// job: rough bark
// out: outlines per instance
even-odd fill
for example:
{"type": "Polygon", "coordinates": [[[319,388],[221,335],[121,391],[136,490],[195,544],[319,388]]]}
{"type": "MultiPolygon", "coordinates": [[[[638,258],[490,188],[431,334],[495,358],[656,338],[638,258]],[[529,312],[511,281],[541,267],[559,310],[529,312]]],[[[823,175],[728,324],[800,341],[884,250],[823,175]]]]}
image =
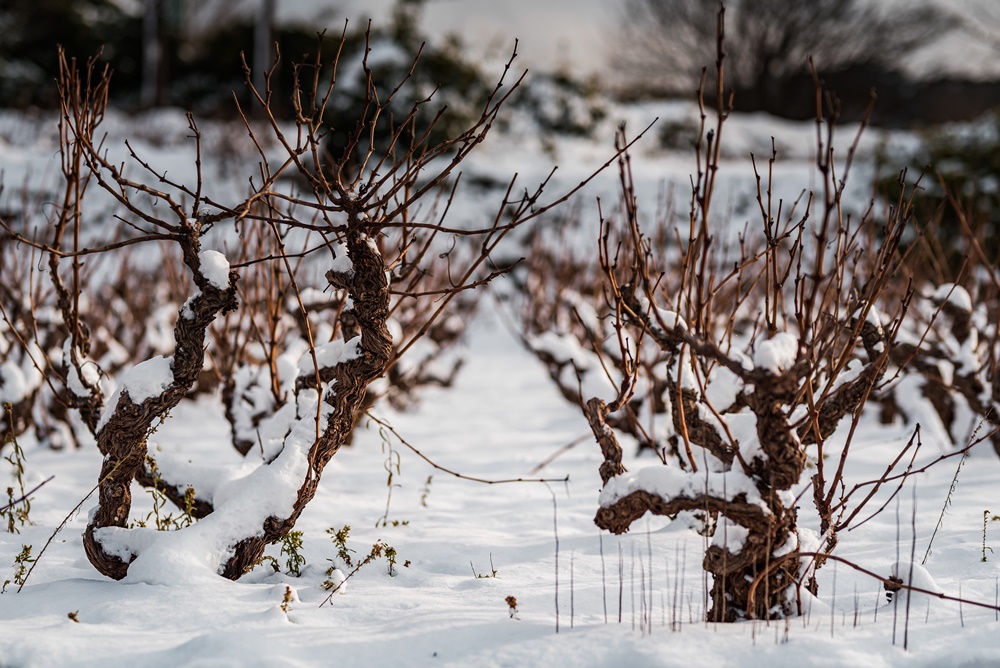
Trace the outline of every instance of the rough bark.
{"type": "Polygon", "coordinates": [[[383,373],[391,357],[393,340],[386,326],[389,310],[389,290],[382,257],[364,234],[353,229],[348,235],[348,253],[354,269],[349,274],[328,272],[327,277],[333,287],[347,290],[353,302],[353,311],[360,334],[360,356],[320,371],[326,382],[333,381],[321,399],[334,409],[324,430],[309,450],[310,469],[298,492],[296,501],[287,518],[270,517],[265,520],[260,534],[247,537],[234,546],[232,555],[224,565],[221,575],[236,580],[259,560],[267,545],[281,540],[292,528],[307,504],[315,495],[324,467],[344,443],[349,441],[357,409],[363,402],[367,385],[383,373]]]}
{"type": "Polygon", "coordinates": [[[599,470],[604,485],[613,477],[625,472],[622,462],[622,450],[612,430],[607,423],[609,408],[603,400],[595,397],[589,400],[586,405],[586,414],[592,431],[601,449],[604,459],[599,470]]]}
{"type": "Polygon", "coordinates": [[[641,489],[624,497],[613,504],[598,510],[594,522],[600,527],[618,535],[627,532],[631,524],[647,513],[672,517],[683,511],[702,511],[724,515],[728,520],[749,530],[749,534],[741,550],[736,554],[720,546],[710,546],[705,553],[702,567],[714,576],[711,591],[712,606],[708,613],[709,620],[730,622],[742,617],[769,618],[789,612],[786,591],[798,575],[798,564],[793,563],[777,568],[768,578],[764,596],[755,598],[753,611],[747,609],[750,584],[755,576],[769,568],[773,551],[783,545],[795,531],[796,513],[794,508],[786,509],[775,501],[769,502],[767,512],[757,504],[747,503],[745,495],[738,495],[730,500],[704,494],[693,497],[676,497],[668,499],[641,489]]]}
{"type": "MultiPolygon", "coordinates": [[[[6,406],[0,406],[1,413],[0,418],[0,453],[10,440],[17,437],[26,431],[31,425],[31,409],[34,402],[36,393],[32,392],[21,401],[16,404],[10,405],[11,410],[6,410],[6,406]]],[[[2,378],[0,379],[0,390],[3,386],[2,378]]]]}
{"type": "MultiPolygon", "coordinates": [[[[389,291],[382,257],[366,235],[355,229],[347,234],[348,252],[354,268],[348,273],[328,272],[327,277],[333,287],[347,290],[354,304],[353,311],[360,333],[359,356],[319,370],[321,380],[327,388],[321,400],[333,408],[322,431],[309,449],[309,470],[298,491],[295,503],[286,517],[270,517],[264,520],[259,533],[245,538],[233,546],[229,559],[220,567],[220,574],[231,579],[239,578],[258,561],[267,545],[281,540],[294,526],[302,511],[315,494],[324,467],[341,446],[349,440],[357,410],[363,401],[368,384],[383,373],[391,356],[392,342],[386,323],[389,311],[389,291]]],[[[208,285],[200,285],[202,292],[186,306],[195,314],[193,318],[180,317],[174,334],[177,344],[173,362],[174,382],[160,395],[137,404],[123,391],[114,413],[98,434],[99,445],[106,456],[101,475],[100,504],[85,534],[84,543],[89,558],[98,570],[112,578],[121,579],[127,574],[130,561],[106,552],[93,534],[99,528],[126,525],[131,504],[129,485],[134,478],[154,485],[176,503],[183,503],[183,489],[154,477],[145,467],[146,445],[145,438],[153,424],[180,401],[194,383],[202,366],[205,335],[208,326],[217,314],[235,306],[235,274],[231,274],[230,291],[219,291],[208,285]]],[[[196,505],[195,516],[211,513],[211,504],[196,505]]]]}
{"type": "Polygon", "coordinates": [[[200,274],[197,239],[191,239],[184,245],[184,262],[192,268],[200,293],[191,299],[179,315],[174,332],[176,346],[172,362],[173,382],[162,394],[148,398],[137,404],[129,396],[127,390],[122,392],[113,413],[97,433],[98,448],[105,456],[99,479],[99,504],[86,529],[83,542],[88,558],[98,571],[114,579],[125,578],[130,561],[106,552],[93,533],[103,527],[126,527],[131,507],[131,483],[143,468],[147,451],[146,440],[154,423],[164,418],[169,411],[178,404],[195,383],[204,363],[204,351],[207,329],[216,316],[237,308],[235,285],[239,275],[230,272],[228,289],[220,290],[200,274]]]}
{"type": "Polygon", "coordinates": [[[89,328],[81,320],[79,314],[73,306],[73,301],[69,291],[65,288],[58,271],[58,255],[54,253],[49,255],[50,279],[57,297],[57,305],[63,318],[63,323],[69,334],[68,359],[63,359],[62,368],[64,378],[69,378],[70,373],[75,373],[79,382],[87,391],[87,395],[78,395],[68,387],[61,393],[66,406],[77,409],[83,422],[90,432],[96,436],[97,426],[104,409],[104,396],[99,384],[89,382],[81,366],[81,357],[85,357],[89,354],[91,345],[89,328]]]}
{"type": "Polygon", "coordinates": [[[810,445],[826,439],[834,432],[843,418],[849,413],[853,413],[862,405],[862,401],[879,381],[884,373],[886,366],[873,363],[868,365],[856,379],[831,393],[819,409],[816,424],[809,420],[799,428],[798,435],[803,445],[810,445]]]}
{"type": "Polygon", "coordinates": [[[706,449],[726,466],[732,465],[734,458],[734,453],[731,447],[720,436],[714,425],[702,419],[698,407],[698,399],[696,393],[690,389],[681,389],[681,402],[674,401],[672,413],[675,432],[681,434],[685,428],[690,442],[706,449]]]}
{"type": "MultiPolygon", "coordinates": [[[[746,399],[757,420],[757,433],[764,455],[750,461],[751,476],[767,508],[749,502],[742,494],[729,499],[707,494],[666,498],[645,490],[638,490],[597,511],[595,524],[616,534],[627,532],[631,524],[647,512],[658,515],[673,516],[682,511],[697,510],[724,515],[729,521],[748,529],[748,536],[735,554],[725,547],[713,545],[706,550],[702,567],[714,577],[711,591],[712,605],[707,615],[710,620],[731,622],[743,617],[768,618],[793,614],[788,592],[798,576],[798,562],[786,561],[770,571],[764,586],[764,596],[755,597],[752,610],[749,603],[750,586],[756,576],[770,567],[773,553],[793,540],[796,529],[796,508],[782,505],[777,493],[797,483],[805,467],[806,457],[798,438],[789,424],[783,408],[795,389],[794,374],[787,373],[780,376],[771,375],[766,382],[758,382],[746,399]]],[[[592,429],[606,457],[600,471],[605,484],[613,477],[616,449],[620,468],[620,450],[613,432],[600,419],[598,399],[587,404],[595,408],[588,414],[592,429]]],[[[692,398],[691,410],[697,410],[692,398]]]]}

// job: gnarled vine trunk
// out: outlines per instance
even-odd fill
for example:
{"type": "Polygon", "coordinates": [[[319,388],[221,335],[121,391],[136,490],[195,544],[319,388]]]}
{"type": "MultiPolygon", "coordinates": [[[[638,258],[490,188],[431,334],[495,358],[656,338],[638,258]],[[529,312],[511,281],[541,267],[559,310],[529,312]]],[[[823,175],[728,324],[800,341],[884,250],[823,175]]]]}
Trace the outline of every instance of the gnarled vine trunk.
{"type": "MultiPolygon", "coordinates": [[[[136,402],[129,394],[127,376],[116,403],[111,404],[97,431],[98,448],[105,455],[98,484],[99,502],[88,523],[84,536],[84,548],[91,563],[103,574],[115,579],[125,578],[131,560],[105,550],[94,531],[109,527],[126,527],[131,509],[131,482],[144,467],[147,451],[147,438],[155,423],[161,420],[175,407],[194,385],[203,366],[206,331],[216,316],[237,307],[236,294],[237,272],[230,272],[228,287],[219,287],[202,274],[197,230],[193,229],[182,241],[185,262],[192,271],[199,290],[180,311],[174,331],[175,351],[169,363],[171,379],[163,391],[136,402]]],[[[141,370],[141,364],[133,369],[134,374],[141,370]]]]}
{"type": "Polygon", "coordinates": [[[796,510],[782,494],[798,481],[804,469],[806,458],[781,406],[790,399],[791,373],[780,376],[758,373],[759,381],[748,399],[756,417],[761,454],[749,462],[749,475],[739,470],[699,474],[663,467],[660,471],[647,469],[637,477],[614,471],[621,468],[621,452],[617,440],[598,410],[591,410],[588,419],[606,457],[600,471],[605,485],[595,523],[601,528],[620,535],[647,512],[671,517],[683,511],[702,511],[726,518],[716,528],[716,540],[704,553],[703,568],[713,576],[708,620],[730,622],[744,617],[767,618],[792,614],[795,599],[792,587],[799,575],[798,561],[784,561],[771,569],[774,553],[796,548],[796,510]],[[768,570],[767,578],[751,605],[749,597],[752,582],[768,570]],[[660,494],[661,489],[677,490],[660,494]]]}
{"type": "Polygon", "coordinates": [[[331,368],[319,370],[322,383],[328,386],[322,400],[333,409],[322,431],[309,450],[309,473],[299,489],[296,503],[286,518],[270,517],[264,522],[262,534],[248,537],[236,545],[232,556],[225,564],[222,575],[231,579],[237,579],[258,561],[267,545],[278,541],[291,530],[302,511],[315,494],[323,469],[343,444],[349,442],[357,410],[363,401],[368,384],[382,375],[391,357],[392,339],[386,325],[389,311],[389,289],[382,257],[371,239],[362,232],[355,230],[348,234],[348,252],[354,268],[349,272],[328,272],[327,278],[334,288],[347,290],[353,302],[352,312],[357,322],[360,354],[331,368]]]}

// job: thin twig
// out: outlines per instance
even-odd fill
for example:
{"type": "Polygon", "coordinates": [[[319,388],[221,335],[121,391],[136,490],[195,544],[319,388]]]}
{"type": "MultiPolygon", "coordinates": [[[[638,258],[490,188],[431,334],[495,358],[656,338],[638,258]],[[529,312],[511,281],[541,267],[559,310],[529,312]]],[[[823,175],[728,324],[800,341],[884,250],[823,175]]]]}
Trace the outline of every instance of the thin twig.
{"type": "Polygon", "coordinates": [[[796,551],[774,558],[769,568],[757,576],[751,584],[748,599],[751,604],[748,608],[748,614],[752,614],[752,604],[756,590],[761,581],[783,561],[805,557],[817,557],[842,563],[859,572],[875,579],[884,584],[944,600],[962,603],[991,610],[1000,610],[1000,606],[947,595],[947,594],[893,581],[840,556],[818,552],[800,552],[796,551]]]}
{"type": "Polygon", "coordinates": [[[0,508],[0,512],[6,511],[16,505],[25,501],[26,500],[39,489],[56,477],[53,475],[40,483],[17,499],[0,508]]]}
{"type": "Polygon", "coordinates": [[[569,481],[569,474],[562,478],[524,478],[491,480],[464,475],[436,463],[407,441],[387,422],[376,417],[367,411],[366,416],[374,422],[384,428],[397,438],[401,443],[434,468],[457,478],[489,485],[512,483],[543,483],[558,482],[565,483],[569,481]]]}

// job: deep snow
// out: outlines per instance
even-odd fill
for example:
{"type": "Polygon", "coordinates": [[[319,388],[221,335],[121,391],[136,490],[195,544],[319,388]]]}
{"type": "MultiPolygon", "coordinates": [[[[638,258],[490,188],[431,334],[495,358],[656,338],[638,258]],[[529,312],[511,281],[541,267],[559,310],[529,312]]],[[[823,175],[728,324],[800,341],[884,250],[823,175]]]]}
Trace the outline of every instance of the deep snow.
{"type": "MultiPolygon", "coordinates": [[[[86,513],[77,513],[52,544],[23,590],[0,595],[0,666],[373,665],[677,665],[990,665],[1000,659],[995,612],[915,596],[909,613],[908,652],[903,651],[905,607],[894,609],[874,581],[833,563],[820,570],[820,596],[806,616],[782,622],[719,625],[702,623],[704,586],[698,555],[706,540],[681,523],[653,517],[629,536],[600,538],[591,520],[597,505],[599,451],[586,440],[541,471],[553,479],[569,475],[569,483],[485,485],[455,479],[432,469],[396,442],[401,459],[385,527],[375,528],[387,501],[385,457],[376,428],[366,429],[329,464],[320,493],[300,520],[308,563],[299,579],[275,573],[265,564],[236,583],[218,579],[166,584],[108,581],[89,566],[80,543],[86,513]],[[349,546],[363,554],[381,537],[411,564],[390,578],[382,560],[358,571],[347,593],[318,608],[326,593],[319,586],[336,551],[324,530],[351,524],[349,546]],[[555,633],[555,546],[552,497],[558,505],[560,633],[555,633]],[[287,614],[279,609],[288,584],[296,595],[287,614]],[[517,619],[509,618],[506,596],[517,597],[517,619]],[[651,610],[651,632],[640,630],[643,609],[651,610]],[[622,623],[618,623],[619,563],[622,567],[622,623]]],[[[406,416],[377,411],[434,461],[466,474],[495,479],[525,475],[555,449],[585,433],[586,423],[556,394],[545,373],[487,308],[468,343],[468,365],[452,390],[428,390],[420,409],[406,416]]],[[[1000,568],[991,552],[981,562],[983,510],[993,504],[1000,461],[984,449],[967,462],[926,569],[945,592],[992,603],[1000,568]]],[[[910,560],[913,484],[917,488],[916,550],[919,561],[955,470],[951,463],[919,476],[904,489],[898,509],[894,505],[860,529],[845,535],[837,554],[887,576],[895,561],[910,560]]],[[[101,458],[93,451],[59,452],[28,447],[29,484],[57,476],[33,497],[32,525],[18,535],[0,534],[0,561],[6,579],[22,543],[40,548],[64,515],[91,487],[101,458]]],[[[154,436],[161,448],[234,460],[217,404],[186,405],[154,436]]],[[[852,459],[849,481],[871,478],[907,435],[867,423],[852,459]]],[[[802,524],[814,523],[803,502],[802,524]]]]}

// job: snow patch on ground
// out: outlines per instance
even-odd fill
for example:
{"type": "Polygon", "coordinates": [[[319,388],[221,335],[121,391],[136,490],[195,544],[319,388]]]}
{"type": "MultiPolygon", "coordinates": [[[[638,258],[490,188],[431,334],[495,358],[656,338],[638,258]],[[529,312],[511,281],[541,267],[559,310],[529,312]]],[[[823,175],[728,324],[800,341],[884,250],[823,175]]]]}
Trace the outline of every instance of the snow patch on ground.
{"type": "Polygon", "coordinates": [[[965,312],[972,312],[972,302],[971,297],[967,291],[961,286],[953,284],[941,284],[935,291],[931,299],[937,303],[948,303],[965,312]]]}

